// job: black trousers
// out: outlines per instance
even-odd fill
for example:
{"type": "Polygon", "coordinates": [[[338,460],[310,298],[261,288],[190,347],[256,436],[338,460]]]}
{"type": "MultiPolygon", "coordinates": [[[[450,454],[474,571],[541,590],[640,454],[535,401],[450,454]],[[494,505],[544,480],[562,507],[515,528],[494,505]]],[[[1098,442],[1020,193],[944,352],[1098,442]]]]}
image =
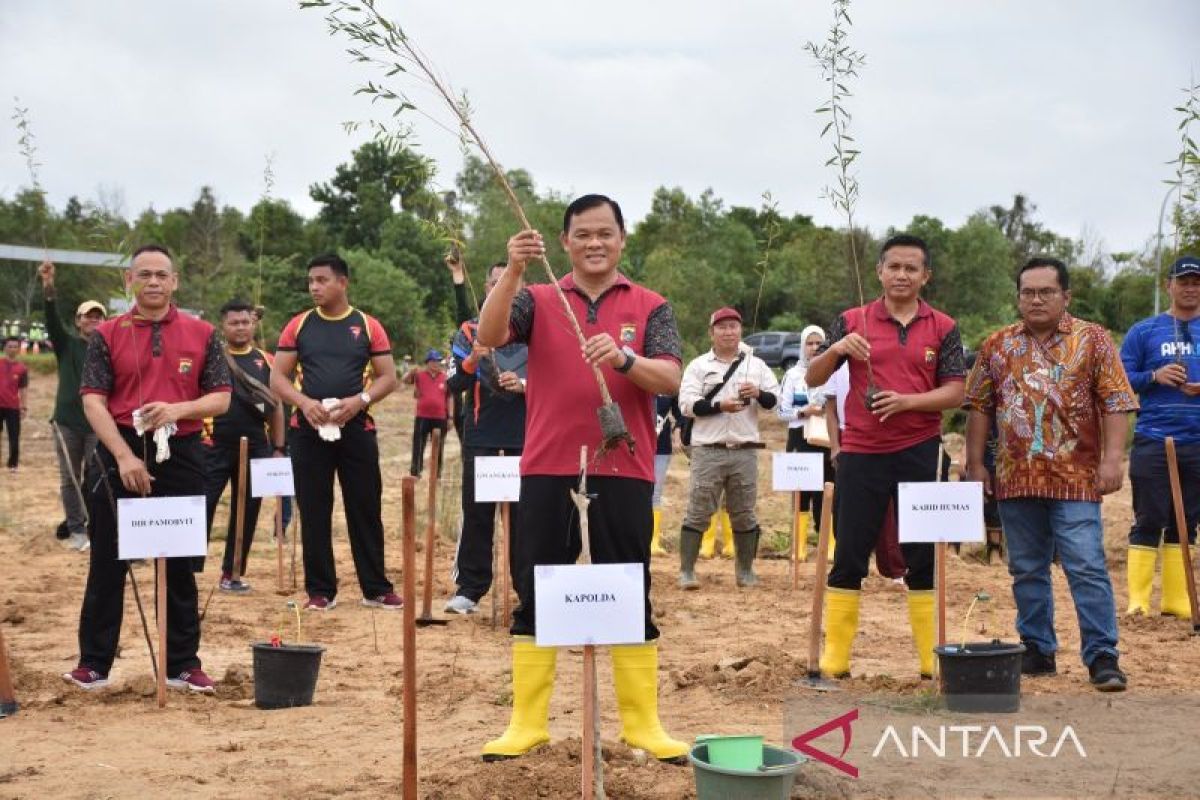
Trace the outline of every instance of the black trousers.
{"type": "MultiPolygon", "coordinates": [[[[118,530],[115,509],[119,498],[136,496],[123,488],[114,458],[101,444],[96,450],[101,472],[88,486],[89,509],[90,561],[79,625],[80,664],[107,676],[118,650],[123,613],[124,592],[128,563],[118,560],[118,530]]],[[[167,607],[167,676],[171,677],[200,666],[198,654],[201,632],[198,614],[197,588],[190,558],[166,559],[167,607]]],[[[120,427],[120,433],[136,455],[148,454],[145,464],[153,478],[151,497],[193,496],[203,487],[203,458],[198,434],[170,439],[171,458],[161,463],[154,462],[155,445],[148,435],[144,441],[131,429],[120,427]]],[[[147,600],[154,598],[152,583],[151,592],[147,600]]]]}
{"type": "Polygon", "coordinates": [[[20,448],[19,443],[21,424],[21,414],[20,409],[0,408],[0,428],[7,428],[9,448],[7,466],[12,469],[18,466],[20,448]]]}
{"type": "MultiPolygon", "coordinates": [[[[830,448],[819,447],[809,444],[804,437],[804,427],[789,428],[786,444],[786,452],[819,453],[823,455],[823,464],[825,481],[833,481],[833,471],[830,448]]],[[[823,492],[817,491],[801,492],[801,511],[811,511],[814,527],[819,526],[823,507],[823,492]]]]}
{"type": "MultiPolygon", "coordinates": [[[[578,559],[582,546],[577,511],[569,492],[578,485],[577,477],[527,476],[522,479],[519,507],[520,525],[515,528],[512,546],[512,568],[519,600],[510,632],[514,635],[535,635],[534,567],[538,565],[573,564],[578,559]]],[[[658,638],[659,632],[653,621],[649,596],[651,581],[649,547],[653,529],[652,504],[653,482],[617,477],[588,477],[588,490],[593,499],[588,509],[591,556],[593,563],[641,563],[644,569],[645,605],[645,636],[648,641],[658,638]]]]}
{"type": "MultiPolygon", "coordinates": [[[[1134,439],[1130,457],[1130,475],[1135,519],[1129,537],[1130,544],[1157,548],[1161,541],[1178,544],[1179,540],[1167,468],[1165,442],[1138,435],[1134,439]]],[[[1189,541],[1195,543],[1197,526],[1200,522],[1200,444],[1177,445],[1176,454],[1189,541]]]]}
{"type": "Polygon", "coordinates": [[[381,503],[382,484],[376,431],[366,429],[361,416],[341,428],[341,440],[326,443],[304,420],[289,432],[296,496],[300,517],[306,592],[310,595],[321,595],[331,599],[337,595],[337,579],[332,544],[333,480],[336,473],[341,490],[352,556],[363,596],[371,598],[392,592],[394,585],[386,578],[381,503]]]}
{"type": "Polygon", "coordinates": [[[447,423],[445,419],[439,419],[416,417],[414,425],[410,474],[419,477],[423,471],[424,453],[427,441],[435,429],[440,430],[438,457],[438,475],[440,479],[444,460],[444,450],[447,434],[447,423]]]}
{"type": "MultiPolygon", "coordinates": [[[[936,476],[940,437],[935,437],[897,452],[884,454],[839,453],[836,475],[836,508],[837,524],[834,562],[827,583],[830,587],[858,590],[868,573],[870,556],[876,545],[889,503],[895,500],[899,482],[933,481],[936,476]]],[[[908,570],[904,580],[911,590],[933,589],[934,544],[901,544],[901,548],[908,570]]]]}
{"type": "MultiPolygon", "coordinates": [[[[241,493],[238,479],[240,443],[238,439],[228,440],[214,439],[213,444],[205,447],[205,491],[207,506],[207,518],[210,537],[215,510],[228,483],[232,486],[229,518],[221,569],[223,574],[232,574],[236,544],[236,523],[241,493]]],[[[249,468],[247,464],[247,498],[243,532],[242,571],[244,575],[261,506],[261,498],[251,497],[252,487],[249,468]]],[[[258,436],[248,436],[248,459],[271,457],[272,451],[264,433],[258,432],[258,436]]]]}
{"type": "MultiPolygon", "coordinates": [[[[477,603],[489,590],[493,581],[492,558],[496,525],[496,503],[475,501],[475,458],[481,456],[496,456],[500,454],[499,449],[483,448],[464,448],[461,487],[462,527],[456,551],[453,579],[457,587],[457,593],[477,603]]],[[[510,532],[514,537],[519,525],[520,507],[517,503],[511,508],[510,532]]],[[[520,456],[521,449],[505,449],[505,455],[520,456]]],[[[510,564],[503,566],[512,572],[512,549],[510,546],[510,564]]]]}

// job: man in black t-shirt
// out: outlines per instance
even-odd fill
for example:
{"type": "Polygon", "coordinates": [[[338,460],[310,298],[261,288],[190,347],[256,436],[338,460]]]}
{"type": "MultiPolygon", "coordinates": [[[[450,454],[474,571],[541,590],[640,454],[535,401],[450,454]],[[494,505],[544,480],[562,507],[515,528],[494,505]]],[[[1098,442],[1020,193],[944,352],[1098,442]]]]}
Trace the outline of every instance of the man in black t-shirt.
{"type": "Polygon", "coordinates": [[[308,288],[316,307],[295,316],[282,330],[271,375],[271,390],[296,409],[289,423],[289,439],[301,524],[308,609],[324,611],[336,606],[337,581],[332,546],[333,479],[336,472],[341,487],[351,549],[365,606],[396,610],[402,605],[385,573],[383,528],[381,514],[382,482],[375,425],[368,409],[396,389],[397,376],[387,335],[379,321],[348,304],[348,264],[334,253],[313,258],[308,267],[308,288]]]}
{"type": "Polygon", "coordinates": [[[205,485],[208,525],[211,531],[214,512],[227,484],[232,484],[230,511],[219,586],[223,591],[246,592],[251,587],[242,578],[253,539],[262,499],[253,497],[248,471],[240,574],[234,574],[235,558],[236,522],[241,493],[238,477],[240,440],[244,436],[248,441],[248,458],[264,458],[283,455],[285,448],[285,426],[282,404],[269,392],[271,356],[252,345],[256,319],[253,306],[244,301],[231,300],[220,309],[227,361],[232,362],[233,392],[228,411],[221,416],[205,420],[205,485]]]}

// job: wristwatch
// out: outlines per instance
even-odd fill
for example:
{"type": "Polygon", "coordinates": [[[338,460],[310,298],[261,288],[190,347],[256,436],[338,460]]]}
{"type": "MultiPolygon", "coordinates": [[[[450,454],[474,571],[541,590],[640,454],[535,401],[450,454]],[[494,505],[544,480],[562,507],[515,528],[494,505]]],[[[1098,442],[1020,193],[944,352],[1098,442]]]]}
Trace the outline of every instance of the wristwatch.
{"type": "Polygon", "coordinates": [[[371,405],[372,399],[368,392],[364,391],[358,395],[360,400],[364,405],[365,408],[371,405]]]}
{"type": "Polygon", "coordinates": [[[631,347],[627,345],[621,348],[621,352],[625,355],[626,359],[622,365],[615,367],[615,371],[624,374],[629,372],[632,368],[636,360],[636,354],[631,347]]]}

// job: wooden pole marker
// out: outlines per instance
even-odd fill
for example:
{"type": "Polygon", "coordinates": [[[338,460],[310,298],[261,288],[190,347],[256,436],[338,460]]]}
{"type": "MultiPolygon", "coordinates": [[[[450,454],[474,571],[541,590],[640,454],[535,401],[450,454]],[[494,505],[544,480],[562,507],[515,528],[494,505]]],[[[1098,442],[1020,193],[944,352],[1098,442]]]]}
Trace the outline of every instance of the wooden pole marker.
{"type": "Polygon", "coordinates": [[[427,516],[425,535],[424,577],[421,615],[415,620],[419,627],[448,625],[448,620],[435,618],[432,614],[433,577],[437,519],[437,497],[439,462],[439,452],[441,440],[441,430],[433,429],[431,439],[431,454],[429,465],[427,516]]]}
{"type": "Polygon", "coordinates": [[[1197,596],[1197,589],[1191,556],[1189,539],[1174,438],[1168,436],[1165,441],[1166,455],[1174,513],[1184,571],[1186,589],[1188,594],[1193,632],[1200,633],[1200,603],[1197,596]]]}
{"type": "Polygon", "coordinates": [[[402,800],[418,800],[416,690],[416,621],[414,615],[416,559],[415,538],[415,490],[418,479],[406,475],[402,480],[402,500],[403,600],[402,616],[403,624],[402,638],[403,722],[402,767],[402,800]]]}

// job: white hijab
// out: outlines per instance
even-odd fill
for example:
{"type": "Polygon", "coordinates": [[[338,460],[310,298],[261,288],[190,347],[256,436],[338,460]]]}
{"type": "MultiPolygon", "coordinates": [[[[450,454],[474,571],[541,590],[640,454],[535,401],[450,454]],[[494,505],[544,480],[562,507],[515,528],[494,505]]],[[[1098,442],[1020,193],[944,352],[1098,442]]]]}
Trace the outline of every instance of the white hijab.
{"type": "Polygon", "coordinates": [[[806,343],[808,338],[815,333],[819,335],[824,343],[827,339],[827,334],[820,326],[814,325],[808,325],[803,329],[800,339],[800,354],[797,366],[801,366],[807,369],[808,363],[806,343]]]}

